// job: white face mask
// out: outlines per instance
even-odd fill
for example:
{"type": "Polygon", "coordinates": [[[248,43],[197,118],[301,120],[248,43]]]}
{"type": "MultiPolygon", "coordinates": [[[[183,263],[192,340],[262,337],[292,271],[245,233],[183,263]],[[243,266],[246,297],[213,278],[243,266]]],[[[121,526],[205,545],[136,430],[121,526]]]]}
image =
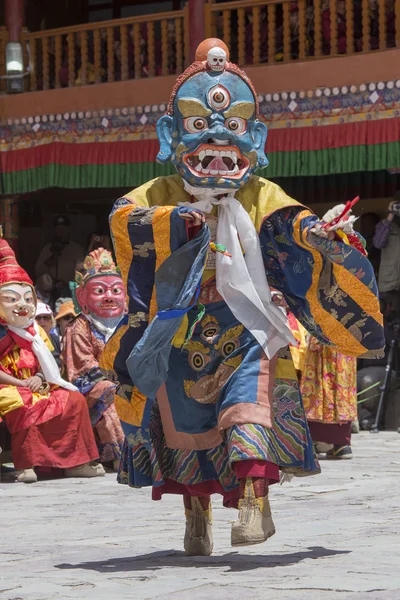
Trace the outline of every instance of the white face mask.
{"type": "Polygon", "coordinates": [[[26,284],[11,283],[13,284],[4,284],[0,289],[0,316],[6,323],[15,327],[24,328],[28,327],[32,322],[34,318],[36,310],[36,300],[35,295],[31,286],[26,284]]]}

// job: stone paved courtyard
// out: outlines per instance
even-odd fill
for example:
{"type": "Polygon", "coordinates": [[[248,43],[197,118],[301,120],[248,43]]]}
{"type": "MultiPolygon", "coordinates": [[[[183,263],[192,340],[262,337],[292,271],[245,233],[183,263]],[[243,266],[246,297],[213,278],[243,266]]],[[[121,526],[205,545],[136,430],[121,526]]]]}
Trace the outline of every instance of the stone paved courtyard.
{"type": "Polygon", "coordinates": [[[265,544],[235,551],[230,546],[230,521],[235,518],[235,511],[223,509],[217,497],[214,502],[214,520],[215,554],[211,557],[191,558],[183,556],[182,547],[184,521],[180,498],[170,496],[158,503],[151,502],[149,489],[131,490],[115,483],[115,476],[111,474],[95,480],[66,479],[41,482],[30,485],[0,482],[0,498],[2,509],[1,538],[0,600],[120,600],[124,599],[147,600],[159,599],[174,600],[400,600],[400,434],[390,432],[373,435],[365,432],[353,437],[354,461],[322,462],[323,472],[320,476],[298,480],[273,489],[271,503],[278,534],[265,544]]]}

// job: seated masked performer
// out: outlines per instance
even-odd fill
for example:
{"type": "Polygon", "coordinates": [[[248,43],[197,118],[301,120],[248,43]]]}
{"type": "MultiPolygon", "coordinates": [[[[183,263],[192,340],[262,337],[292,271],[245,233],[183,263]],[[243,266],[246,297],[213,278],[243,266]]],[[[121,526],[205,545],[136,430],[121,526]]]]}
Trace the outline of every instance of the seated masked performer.
{"type": "Polygon", "coordinates": [[[57,365],[49,350],[50,342],[45,332],[35,321],[36,297],[32,282],[28,275],[17,263],[14,253],[5,240],[0,239],[0,416],[4,417],[6,425],[11,435],[12,454],[18,481],[28,483],[37,482],[37,477],[34,467],[66,469],[66,476],[92,477],[105,474],[102,465],[89,463],[99,457],[91,426],[85,398],[78,392],[77,388],[62,379],[57,365]]]}
{"type": "Polygon", "coordinates": [[[75,282],[71,287],[79,316],[68,325],[64,333],[62,358],[65,365],[68,378],[86,398],[90,416],[102,463],[113,463],[113,467],[118,470],[124,436],[114,405],[114,395],[116,384],[106,379],[99,366],[99,358],[104,346],[122,317],[126,308],[126,292],[120,274],[109,251],[99,247],[84,259],[83,273],[77,272],[75,282]]]}
{"type": "MultiPolygon", "coordinates": [[[[110,220],[116,255],[129,297],[129,312],[108,343],[102,357],[103,368],[116,371],[119,382],[115,400],[126,438],[119,481],[137,487],[152,485],[154,501],[166,493],[183,494],[186,517],[185,550],[188,555],[212,553],[211,494],[220,492],[225,506],[239,508],[238,520],[232,526],[232,546],[261,543],[275,533],[268,500],[268,487],[286,474],[306,475],[318,473],[295,372],[287,346],[294,341],[282,310],[271,301],[270,286],[282,293],[290,309],[304,326],[325,344],[338,346],[352,355],[380,356],[384,342],[374,273],[366,257],[345,238],[328,229],[311,212],[286,195],[278,186],[253,174],[256,169],[269,163],[264,153],[267,131],[259,116],[257,94],[245,73],[229,61],[228,48],[219,40],[207,40],[198,47],[195,62],[177,79],[166,114],[157,122],[161,163],[172,161],[179,174],[150,181],[116,202],[110,220]]],[[[351,230],[352,218],[345,225],[351,230]]]]}

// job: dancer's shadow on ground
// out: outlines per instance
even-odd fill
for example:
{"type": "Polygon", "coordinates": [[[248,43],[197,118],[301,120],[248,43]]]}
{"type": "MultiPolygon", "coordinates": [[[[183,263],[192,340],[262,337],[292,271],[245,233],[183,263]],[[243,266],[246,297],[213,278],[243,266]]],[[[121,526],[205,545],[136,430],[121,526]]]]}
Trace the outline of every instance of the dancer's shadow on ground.
{"type": "Polygon", "coordinates": [[[231,572],[249,571],[259,568],[283,567],[296,564],[306,559],[316,559],[330,557],[336,555],[351,553],[347,550],[334,550],[321,547],[311,547],[306,550],[287,554],[245,555],[234,552],[220,556],[200,557],[189,557],[180,551],[171,551],[156,552],[130,557],[123,557],[101,561],[86,562],[74,564],[65,563],[55,566],[60,569],[83,569],[92,570],[102,573],[110,573],[155,570],[167,567],[222,567],[229,566],[231,572]]]}

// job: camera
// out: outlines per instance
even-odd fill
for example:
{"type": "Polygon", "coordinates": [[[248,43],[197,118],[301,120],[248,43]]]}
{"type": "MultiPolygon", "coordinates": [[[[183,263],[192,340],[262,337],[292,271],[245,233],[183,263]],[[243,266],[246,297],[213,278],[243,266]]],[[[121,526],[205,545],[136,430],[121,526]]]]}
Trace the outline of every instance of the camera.
{"type": "Polygon", "coordinates": [[[392,205],[391,210],[391,211],[394,215],[399,216],[400,216],[400,202],[396,202],[392,205]]]}

